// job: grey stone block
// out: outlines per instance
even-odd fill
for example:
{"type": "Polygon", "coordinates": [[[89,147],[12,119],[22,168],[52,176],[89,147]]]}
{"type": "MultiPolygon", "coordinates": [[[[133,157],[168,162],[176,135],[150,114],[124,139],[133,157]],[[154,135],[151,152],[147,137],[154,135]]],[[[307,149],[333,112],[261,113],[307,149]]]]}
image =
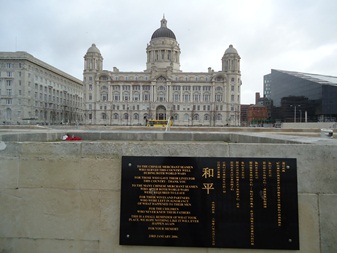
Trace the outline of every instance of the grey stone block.
{"type": "Polygon", "coordinates": [[[321,247],[322,253],[332,253],[337,252],[337,194],[324,194],[319,196],[320,219],[321,241],[321,247]]]}

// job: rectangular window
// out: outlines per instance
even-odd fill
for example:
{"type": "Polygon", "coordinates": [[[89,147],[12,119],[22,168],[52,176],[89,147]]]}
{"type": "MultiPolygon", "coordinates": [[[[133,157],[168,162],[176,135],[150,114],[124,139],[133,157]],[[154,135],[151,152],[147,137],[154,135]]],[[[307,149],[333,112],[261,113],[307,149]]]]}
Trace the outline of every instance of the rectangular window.
{"type": "Polygon", "coordinates": [[[215,96],[215,100],[218,102],[222,101],[222,95],[220,94],[216,94],[215,96]]]}
{"type": "Polygon", "coordinates": [[[149,101],[149,94],[144,94],[143,97],[144,102],[145,101],[149,101]]]}

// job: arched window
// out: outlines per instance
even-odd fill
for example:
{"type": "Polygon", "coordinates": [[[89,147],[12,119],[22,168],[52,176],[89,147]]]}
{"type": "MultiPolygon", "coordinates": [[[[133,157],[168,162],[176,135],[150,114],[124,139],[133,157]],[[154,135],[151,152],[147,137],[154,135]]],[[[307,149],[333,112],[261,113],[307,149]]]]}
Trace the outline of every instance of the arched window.
{"type": "Polygon", "coordinates": [[[194,93],[193,96],[193,101],[196,102],[200,101],[200,94],[198,93],[194,93]]]}
{"type": "Polygon", "coordinates": [[[143,93],[143,101],[149,101],[150,99],[150,95],[147,91],[146,93],[143,93]]]}
{"type": "Polygon", "coordinates": [[[175,102],[179,102],[180,100],[180,94],[178,93],[174,93],[173,98],[173,99],[175,102]]]}
{"type": "Polygon", "coordinates": [[[216,116],[216,120],[220,121],[221,119],[222,121],[222,115],[221,114],[217,114],[216,116]]]}
{"type": "Polygon", "coordinates": [[[123,101],[128,101],[130,97],[130,94],[128,92],[124,92],[123,95],[123,101]]]}
{"type": "Polygon", "coordinates": [[[166,101],[165,97],[165,93],[161,92],[158,94],[157,101],[163,102],[166,101]]]}
{"type": "Polygon", "coordinates": [[[188,121],[189,119],[189,114],[185,113],[187,114],[184,114],[184,121],[188,121]]]}
{"type": "Polygon", "coordinates": [[[139,92],[135,92],[133,95],[133,101],[139,101],[140,99],[140,93],[139,92]]]}
{"type": "Polygon", "coordinates": [[[119,118],[119,117],[118,113],[114,113],[113,115],[113,119],[118,120],[119,118]]]}
{"type": "Polygon", "coordinates": [[[189,93],[185,93],[183,96],[184,103],[185,102],[189,102],[190,100],[190,94],[189,93]]]}
{"type": "Polygon", "coordinates": [[[115,101],[119,101],[120,99],[120,93],[119,92],[115,92],[114,94],[113,92],[113,100],[115,101]]]}
{"type": "Polygon", "coordinates": [[[136,113],[134,115],[134,120],[138,120],[139,119],[139,115],[140,114],[136,113]]]}
{"type": "Polygon", "coordinates": [[[101,95],[101,101],[107,101],[108,99],[108,94],[106,92],[102,92],[101,95]]]}
{"type": "Polygon", "coordinates": [[[99,79],[102,80],[108,80],[108,77],[106,75],[102,75],[102,77],[101,75],[99,79]]]}
{"type": "Polygon", "coordinates": [[[128,120],[129,116],[128,113],[124,113],[123,118],[126,120],[128,120]]]}
{"type": "Polygon", "coordinates": [[[210,118],[209,114],[205,114],[204,117],[205,122],[206,121],[211,119],[210,118]]]}
{"type": "Polygon", "coordinates": [[[102,117],[103,120],[107,119],[107,117],[106,113],[102,113],[101,117],[102,117]]]}
{"type": "Polygon", "coordinates": [[[193,116],[193,120],[199,120],[199,114],[194,114],[193,116]]]}
{"type": "Polygon", "coordinates": [[[210,94],[209,93],[205,93],[204,95],[203,93],[203,101],[208,102],[210,101],[210,94]]]}
{"type": "Polygon", "coordinates": [[[179,120],[179,115],[178,114],[174,114],[174,120],[179,120]]]}

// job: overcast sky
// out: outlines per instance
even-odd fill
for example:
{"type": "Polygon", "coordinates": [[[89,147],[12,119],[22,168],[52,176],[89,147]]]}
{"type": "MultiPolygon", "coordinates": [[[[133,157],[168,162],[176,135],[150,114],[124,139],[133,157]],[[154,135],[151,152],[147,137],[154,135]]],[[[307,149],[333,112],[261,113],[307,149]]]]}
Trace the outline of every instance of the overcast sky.
{"type": "Polygon", "coordinates": [[[121,71],[143,71],[146,67],[146,47],[153,33],[159,26],[164,13],[169,28],[174,32],[181,49],[181,70],[192,72],[207,72],[207,68],[211,67],[216,71],[221,70],[221,58],[230,44],[236,48],[241,58],[241,70],[243,83],[241,87],[241,104],[255,103],[255,92],[263,92],[263,75],[270,73],[271,69],[278,69],[337,76],[337,0],[331,0],[184,0],[9,0],[0,0],[1,12],[0,39],[0,51],[24,51],[49,64],[82,80],[83,66],[83,57],[93,42],[99,48],[104,59],[104,69],[111,70],[115,66],[121,71]]]}

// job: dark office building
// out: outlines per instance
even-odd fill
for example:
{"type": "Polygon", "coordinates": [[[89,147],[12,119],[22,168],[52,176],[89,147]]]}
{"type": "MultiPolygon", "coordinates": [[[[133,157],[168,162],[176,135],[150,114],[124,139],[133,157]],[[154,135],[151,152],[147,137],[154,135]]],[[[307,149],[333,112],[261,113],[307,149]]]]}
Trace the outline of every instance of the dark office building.
{"type": "Polygon", "coordinates": [[[299,122],[336,121],[337,115],[337,77],[333,76],[327,76],[316,74],[303,73],[290,71],[276,70],[272,69],[270,74],[264,75],[264,83],[268,82],[270,90],[268,92],[269,96],[272,101],[273,107],[271,114],[272,119],[287,122],[299,122]]]}

